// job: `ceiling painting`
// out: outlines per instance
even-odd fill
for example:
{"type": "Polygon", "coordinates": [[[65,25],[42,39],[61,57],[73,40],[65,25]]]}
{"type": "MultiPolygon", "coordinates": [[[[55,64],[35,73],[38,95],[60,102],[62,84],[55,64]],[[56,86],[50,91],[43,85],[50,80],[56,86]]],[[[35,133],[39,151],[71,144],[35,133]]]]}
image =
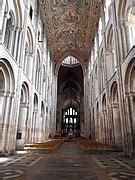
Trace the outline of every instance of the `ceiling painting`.
{"type": "Polygon", "coordinates": [[[82,59],[82,60],[86,60],[88,59],[95,34],[96,22],[97,24],[100,14],[100,0],[38,0],[40,1],[40,5],[41,15],[43,19],[44,22],[47,35],[48,42],[51,53],[51,58],[55,61],[57,61],[66,54],[71,52],[72,55],[76,55],[82,59]]]}

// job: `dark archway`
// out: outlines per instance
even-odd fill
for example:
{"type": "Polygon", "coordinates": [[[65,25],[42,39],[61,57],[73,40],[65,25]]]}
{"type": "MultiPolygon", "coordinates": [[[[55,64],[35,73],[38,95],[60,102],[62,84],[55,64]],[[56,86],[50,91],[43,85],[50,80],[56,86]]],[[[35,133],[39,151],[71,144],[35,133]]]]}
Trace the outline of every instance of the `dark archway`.
{"type": "Polygon", "coordinates": [[[56,128],[56,132],[60,132],[61,136],[66,136],[70,134],[77,136],[79,136],[81,132],[81,122],[82,124],[81,118],[84,113],[84,108],[83,104],[84,98],[83,71],[81,65],[78,60],[71,56],[69,56],[63,61],[59,69],[58,78],[58,89],[57,94],[58,98],[57,105],[57,115],[56,128]]]}

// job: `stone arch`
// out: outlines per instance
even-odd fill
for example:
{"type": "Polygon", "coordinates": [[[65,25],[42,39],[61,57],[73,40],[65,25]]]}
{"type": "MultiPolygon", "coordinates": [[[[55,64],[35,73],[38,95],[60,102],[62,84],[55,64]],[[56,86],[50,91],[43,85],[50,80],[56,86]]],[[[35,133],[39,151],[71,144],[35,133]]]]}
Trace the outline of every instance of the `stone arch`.
{"type": "Polygon", "coordinates": [[[126,70],[125,77],[125,92],[129,93],[130,92],[135,92],[135,76],[134,75],[135,71],[134,73],[135,69],[135,58],[133,58],[128,65],[126,70]]]}
{"type": "Polygon", "coordinates": [[[13,36],[14,30],[13,32],[16,22],[16,21],[14,13],[11,9],[9,12],[9,16],[6,22],[5,32],[4,39],[4,43],[7,49],[12,53],[12,44],[14,40],[13,36]]]}
{"type": "Polygon", "coordinates": [[[131,29],[129,24],[130,24],[128,19],[129,15],[129,11],[131,10],[132,6],[132,1],[128,2],[127,0],[121,1],[119,0],[118,7],[118,13],[117,11],[118,17],[118,22],[122,22],[123,23],[119,23],[119,29],[118,27],[119,36],[119,40],[121,44],[122,44],[124,45],[120,47],[122,56],[124,56],[121,58],[124,58],[131,48],[131,40],[130,36],[131,32],[131,29]]]}
{"type": "Polygon", "coordinates": [[[133,58],[128,65],[127,68],[125,75],[125,90],[126,94],[125,101],[126,99],[126,104],[125,108],[127,112],[128,115],[129,113],[129,124],[128,124],[130,128],[132,141],[132,152],[135,153],[135,58],[133,58]]]}
{"type": "Polygon", "coordinates": [[[38,111],[38,97],[36,93],[34,93],[34,110],[38,111]]]}
{"type": "Polygon", "coordinates": [[[127,0],[122,1],[120,0],[119,0],[118,5],[118,11],[117,9],[118,19],[121,21],[124,17],[125,19],[125,12],[127,1],[127,0]]]}
{"type": "Polygon", "coordinates": [[[32,33],[29,27],[27,29],[27,36],[25,44],[25,51],[24,62],[23,69],[25,74],[31,79],[32,77],[33,60],[33,38],[32,33]]]}
{"type": "Polygon", "coordinates": [[[33,54],[33,37],[30,27],[27,27],[27,39],[29,46],[29,53],[32,54],[33,54]]]}
{"type": "Polygon", "coordinates": [[[22,85],[21,94],[22,97],[21,102],[24,103],[29,103],[29,88],[27,83],[25,81],[22,85]]]}
{"type": "Polygon", "coordinates": [[[17,134],[17,139],[16,144],[17,142],[17,147],[21,146],[27,143],[29,138],[28,137],[28,133],[29,135],[28,131],[29,131],[27,127],[28,121],[29,105],[28,107],[29,103],[29,88],[27,83],[25,82],[23,82],[22,85],[21,89],[20,104],[19,115],[18,119],[17,134]]]}
{"type": "Polygon", "coordinates": [[[4,73],[2,69],[0,69],[0,89],[1,91],[5,91],[5,77],[4,73]]]}
{"type": "Polygon", "coordinates": [[[2,79],[6,82],[4,82],[5,86],[4,87],[4,91],[7,92],[7,91],[12,93],[13,92],[14,92],[15,85],[15,81],[14,74],[13,70],[9,62],[7,61],[9,60],[4,59],[0,59],[0,67],[1,75],[2,75],[4,79],[2,79]]]}
{"type": "Polygon", "coordinates": [[[133,8],[134,7],[130,7],[127,9],[127,13],[125,14],[127,14],[128,28],[129,42],[129,47],[132,48],[133,46],[134,44],[135,46],[135,37],[134,33],[135,29],[135,15],[133,11],[134,11],[133,8]]]}
{"type": "Polygon", "coordinates": [[[21,9],[19,9],[18,5],[18,1],[16,0],[13,1],[15,11],[16,19],[16,27],[20,27],[21,21],[20,17],[21,9]]]}
{"type": "Polygon", "coordinates": [[[23,27],[23,23],[22,18],[23,20],[23,13],[22,15],[23,9],[22,11],[21,1],[15,0],[14,5],[17,12],[18,22],[18,27],[23,27]]]}
{"type": "Polygon", "coordinates": [[[116,80],[112,85],[110,94],[112,114],[112,118],[113,128],[111,128],[111,132],[113,132],[114,140],[114,142],[115,146],[120,147],[122,146],[122,135],[121,128],[120,113],[119,105],[118,94],[118,88],[116,80]]]}
{"type": "Polygon", "coordinates": [[[41,101],[41,114],[43,115],[45,112],[45,108],[44,103],[45,102],[41,101]]]}
{"type": "Polygon", "coordinates": [[[102,98],[102,110],[106,110],[106,94],[104,94],[102,98]]]}
{"type": "MultiPolygon", "coordinates": [[[[11,126],[13,118],[12,110],[14,106],[14,100],[15,82],[14,73],[12,68],[9,62],[5,59],[0,59],[0,126],[2,127],[0,133],[0,151],[3,152],[9,152],[11,147],[13,146],[12,141],[13,143],[14,135],[10,133],[12,132],[10,131],[9,130],[10,125],[11,126]],[[10,143],[10,148],[9,146],[10,143]],[[6,140],[5,138],[6,136],[6,140]]],[[[11,127],[12,130],[14,130],[14,127],[11,127]]]]}
{"type": "Polygon", "coordinates": [[[56,62],[55,70],[55,74],[58,75],[59,69],[61,65],[62,62],[66,57],[71,56],[75,57],[80,63],[82,68],[83,74],[84,76],[86,73],[86,67],[82,59],[79,59],[81,58],[73,53],[69,52],[68,52],[66,53],[62,56],[60,58],[58,62],[56,62]]]}
{"type": "Polygon", "coordinates": [[[118,103],[118,97],[117,86],[117,82],[116,81],[114,82],[113,83],[111,87],[111,91],[110,89],[111,93],[110,91],[111,94],[110,95],[112,104],[113,103],[118,103]]]}
{"type": "MultiPolygon", "coordinates": [[[[106,64],[109,64],[109,67],[110,67],[110,63],[112,68],[112,70],[111,68],[112,74],[115,70],[116,64],[115,51],[114,36],[114,34],[112,24],[111,24],[108,31],[107,38],[107,45],[108,49],[106,58],[108,63],[106,64]]],[[[109,68],[107,69],[111,70],[109,68]]]]}

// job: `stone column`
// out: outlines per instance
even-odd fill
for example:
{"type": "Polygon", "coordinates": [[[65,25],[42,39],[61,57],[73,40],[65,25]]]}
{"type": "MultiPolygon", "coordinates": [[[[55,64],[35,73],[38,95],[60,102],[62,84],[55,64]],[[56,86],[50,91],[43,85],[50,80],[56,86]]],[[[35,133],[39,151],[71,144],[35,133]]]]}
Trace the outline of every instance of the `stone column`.
{"type": "Polygon", "coordinates": [[[120,147],[122,147],[122,140],[121,129],[120,120],[119,107],[117,103],[113,103],[115,104],[112,104],[113,117],[114,129],[115,142],[115,146],[120,147]]]}
{"type": "Polygon", "coordinates": [[[28,52],[25,52],[23,65],[21,66],[23,66],[23,70],[26,75],[27,67],[28,56],[28,52]]]}
{"type": "Polygon", "coordinates": [[[87,126],[87,96],[88,98],[87,93],[87,75],[85,71],[84,78],[84,95],[83,97],[81,93],[81,100],[80,104],[81,114],[83,114],[84,121],[83,119],[84,123],[84,129],[83,130],[85,137],[86,137],[90,136],[88,135],[87,126]],[[85,111],[83,110],[86,109],[85,111]]]}
{"type": "Polygon", "coordinates": [[[37,124],[37,120],[38,112],[36,110],[34,121],[34,129],[33,127],[34,131],[33,135],[34,139],[34,142],[38,141],[37,140],[37,135],[36,137],[37,133],[37,129],[38,131],[37,124]]]}
{"type": "Polygon", "coordinates": [[[104,136],[104,143],[107,143],[108,138],[107,135],[107,118],[106,120],[107,115],[107,111],[105,110],[102,111],[103,115],[103,122],[104,136]]]}
{"type": "Polygon", "coordinates": [[[10,93],[7,93],[6,96],[6,102],[5,107],[6,111],[5,111],[6,113],[4,117],[4,121],[5,123],[3,135],[4,141],[3,140],[4,144],[3,145],[4,151],[8,152],[12,151],[13,146],[12,141],[13,137],[14,139],[13,128],[14,128],[13,125],[13,114],[14,98],[14,94],[10,93]]]}
{"type": "Polygon", "coordinates": [[[31,141],[33,144],[34,140],[34,134],[35,128],[34,130],[35,126],[35,122],[36,116],[36,111],[34,109],[32,117],[31,131],[31,141]]]}
{"type": "Polygon", "coordinates": [[[56,131],[56,121],[57,115],[56,117],[57,109],[57,97],[58,99],[57,94],[57,82],[58,78],[57,80],[58,76],[54,74],[53,77],[53,82],[52,86],[53,84],[52,91],[52,95],[53,109],[53,133],[55,137],[56,131]]]}
{"type": "Polygon", "coordinates": [[[96,130],[97,132],[96,141],[99,141],[99,128],[100,124],[99,126],[100,119],[99,112],[97,115],[97,125],[96,130]]]}
{"type": "Polygon", "coordinates": [[[4,17],[3,24],[1,24],[0,38],[0,42],[4,43],[5,35],[6,31],[6,27],[8,26],[6,26],[9,15],[6,11],[4,14],[4,17]]]}
{"type": "Polygon", "coordinates": [[[131,93],[129,94],[130,98],[130,102],[132,114],[132,119],[131,117],[132,123],[131,121],[132,125],[132,132],[133,146],[133,153],[135,153],[135,93],[131,93]]]}
{"type": "Polygon", "coordinates": [[[14,40],[13,44],[14,42],[13,48],[13,52],[12,53],[15,59],[16,59],[17,47],[19,40],[20,42],[19,35],[19,27],[17,27],[15,29],[14,36],[14,40]]]}
{"type": "MultiPolygon", "coordinates": [[[[16,53],[15,51],[14,56],[17,62],[22,66],[22,61],[20,60],[21,58],[21,49],[22,51],[21,47],[23,34],[23,28],[19,28],[18,31],[18,40],[16,46],[16,53]]],[[[24,51],[24,50],[23,49],[23,51],[24,51]]]]}
{"type": "Polygon", "coordinates": [[[48,116],[46,116],[45,129],[45,139],[49,138],[48,137],[48,116]]]}
{"type": "Polygon", "coordinates": [[[5,27],[5,16],[4,16],[4,13],[5,13],[5,5],[6,5],[6,1],[5,0],[0,0],[0,43],[2,41],[3,42],[2,38],[3,38],[3,27],[5,27]],[[3,18],[4,17],[4,18],[3,18]]]}
{"type": "Polygon", "coordinates": [[[108,144],[109,144],[109,139],[108,126],[108,120],[110,119],[107,119],[107,111],[105,109],[104,113],[104,117],[105,125],[105,143],[108,144]]]}
{"type": "Polygon", "coordinates": [[[100,142],[104,143],[105,141],[105,128],[104,115],[103,110],[100,114],[100,133],[99,131],[100,137],[100,142]]]}
{"type": "Polygon", "coordinates": [[[133,155],[132,154],[133,149],[132,138],[132,129],[131,125],[132,127],[131,122],[131,113],[129,107],[130,107],[129,98],[129,94],[125,94],[125,101],[126,115],[125,129],[126,137],[126,150],[129,156],[133,155]]]}
{"type": "Polygon", "coordinates": [[[3,111],[4,110],[6,115],[7,112],[6,111],[7,98],[8,97],[4,96],[4,91],[2,90],[0,90],[0,103],[1,101],[0,106],[0,152],[4,152],[4,146],[5,140],[6,140],[4,136],[5,136],[5,132],[7,128],[7,120],[9,119],[4,120],[3,111]]]}
{"type": "MultiPolygon", "coordinates": [[[[117,67],[116,65],[117,73],[117,79],[118,91],[118,95],[120,114],[121,125],[122,135],[123,150],[125,155],[130,155],[128,146],[128,137],[127,132],[128,134],[127,128],[128,124],[127,123],[127,114],[126,110],[127,106],[126,101],[127,101],[124,94],[124,86],[123,82],[124,82],[122,74],[121,64],[120,53],[120,48],[118,30],[119,29],[117,25],[118,25],[117,19],[116,6],[116,2],[113,0],[112,5],[112,11],[113,21],[114,35],[115,49],[116,57],[117,67]]],[[[125,42],[124,44],[126,44],[125,42]]]]}
{"type": "Polygon", "coordinates": [[[114,147],[115,143],[115,134],[114,129],[115,127],[114,126],[113,113],[113,104],[111,104],[111,113],[110,111],[111,115],[111,123],[109,128],[111,129],[112,133],[111,137],[112,136],[110,139],[111,146],[112,144],[114,147]]]}
{"type": "Polygon", "coordinates": [[[25,144],[29,143],[29,127],[30,129],[28,121],[29,111],[29,104],[25,105],[27,106],[27,112],[25,124],[25,144]]]}
{"type": "Polygon", "coordinates": [[[43,141],[45,136],[44,132],[46,131],[44,131],[45,125],[45,120],[44,122],[45,117],[44,119],[44,114],[41,114],[41,125],[40,123],[41,127],[39,132],[40,134],[40,141],[43,141]]]}
{"type": "Polygon", "coordinates": [[[15,31],[15,27],[16,26],[12,25],[8,27],[9,29],[9,37],[7,45],[7,49],[9,50],[12,55],[13,55],[14,39],[15,31]]]}
{"type": "Polygon", "coordinates": [[[20,146],[24,144],[25,144],[26,138],[26,133],[27,135],[26,131],[27,131],[26,127],[27,119],[28,107],[26,103],[21,103],[20,106],[20,108],[18,120],[18,126],[17,131],[20,133],[22,133],[21,139],[18,139],[17,141],[17,145],[20,146]]]}

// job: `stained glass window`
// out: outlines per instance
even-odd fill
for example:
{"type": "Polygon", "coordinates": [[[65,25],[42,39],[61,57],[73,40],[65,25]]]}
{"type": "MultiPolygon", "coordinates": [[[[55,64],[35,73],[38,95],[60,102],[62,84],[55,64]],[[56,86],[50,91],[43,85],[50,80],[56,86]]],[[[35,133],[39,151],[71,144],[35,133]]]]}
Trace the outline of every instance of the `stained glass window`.
{"type": "Polygon", "coordinates": [[[63,66],[70,66],[79,65],[79,61],[75,58],[72,56],[68,56],[67,59],[66,57],[62,63],[63,66]]]}

